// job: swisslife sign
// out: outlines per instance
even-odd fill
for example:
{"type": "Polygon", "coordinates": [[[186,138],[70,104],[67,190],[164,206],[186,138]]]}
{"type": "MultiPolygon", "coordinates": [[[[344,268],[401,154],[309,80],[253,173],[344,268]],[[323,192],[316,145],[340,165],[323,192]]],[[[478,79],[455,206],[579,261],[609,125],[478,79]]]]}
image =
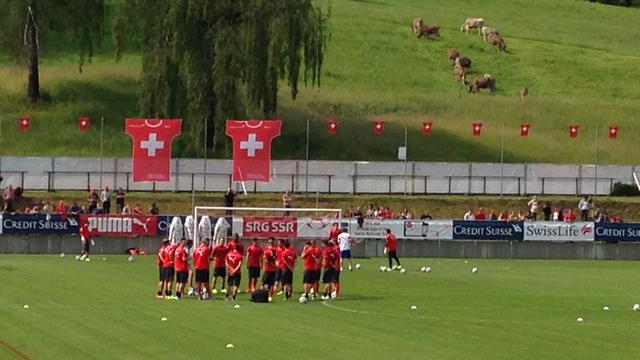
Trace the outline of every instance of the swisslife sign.
{"type": "Polygon", "coordinates": [[[551,222],[542,221],[538,222],[524,222],[524,236],[523,240],[528,241],[594,241],[595,235],[595,226],[593,222],[551,222]]]}
{"type": "Polygon", "coordinates": [[[152,215],[148,216],[142,215],[80,215],[80,225],[88,224],[91,233],[96,236],[156,236],[158,232],[158,217],[152,215]]]}

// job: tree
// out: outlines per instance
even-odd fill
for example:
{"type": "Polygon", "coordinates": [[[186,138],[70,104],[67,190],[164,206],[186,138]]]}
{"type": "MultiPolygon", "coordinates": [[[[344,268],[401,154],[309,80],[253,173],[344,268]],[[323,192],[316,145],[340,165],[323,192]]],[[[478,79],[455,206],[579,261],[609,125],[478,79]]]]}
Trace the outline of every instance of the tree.
{"type": "Polygon", "coordinates": [[[143,54],[142,84],[139,105],[143,116],[160,117],[180,117],[184,119],[185,133],[177,147],[182,155],[202,155],[204,141],[215,150],[216,145],[224,142],[224,121],[231,117],[269,117],[275,114],[280,81],[286,81],[294,100],[299,90],[299,80],[302,76],[303,83],[319,87],[327,29],[328,12],[308,0],[118,0],[114,22],[114,33],[119,57],[127,45],[140,44],[143,54]],[[202,134],[207,121],[207,134],[202,134]]]}
{"type": "Polygon", "coordinates": [[[43,48],[43,43],[50,39],[58,38],[60,43],[64,44],[65,50],[73,49],[79,56],[79,71],[81,71],[86,59],[90,60],[96,47],[100,44],[103,36],[104,22],[104,0],[0,0],[0,6],[6,14],[0,18],[0,32],[2,39],[0,43],[15,60],[26,61],[28,68],[28,76],[27,97],[32,101],[38,101],[41,97],[39,78],[39,64],[40,52],[43,48]]]}

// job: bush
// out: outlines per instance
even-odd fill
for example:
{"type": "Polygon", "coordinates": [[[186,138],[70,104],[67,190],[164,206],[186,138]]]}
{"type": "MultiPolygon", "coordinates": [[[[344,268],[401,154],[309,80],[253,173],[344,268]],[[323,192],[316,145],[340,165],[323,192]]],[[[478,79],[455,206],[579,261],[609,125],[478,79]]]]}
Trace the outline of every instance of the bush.
{"type": "Polygon", "coordinates": [[[617,182],[618,183],[615,183],[611,192],[612,197],[613,196],[635,196],[640,195],[640,190],[634,185],[636,184],[629,184],[617,182]]]}
{"type": "Polygon", "coordinates": [[[640,7],[640,0],[588,0],[591,2],[595,2],[604,4],[609,5],[619,6],[630,7],[640,7]]]}

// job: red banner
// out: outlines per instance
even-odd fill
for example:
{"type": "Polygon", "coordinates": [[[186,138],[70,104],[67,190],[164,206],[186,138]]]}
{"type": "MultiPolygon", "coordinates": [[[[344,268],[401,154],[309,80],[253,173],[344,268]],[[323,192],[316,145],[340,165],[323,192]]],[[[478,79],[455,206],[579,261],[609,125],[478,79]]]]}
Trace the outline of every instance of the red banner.
{"type": "Polygon", "coordinates": [[[528,136],[530,128],[531,127],[530,124],[521,124],[520,127],[520,136],[524,137],[528,136]]]}
{"type": "Polygon", "coordinates": [[[28,131],[30,127],[31,117],[27,116],[21,116],[19,120],[19,129],[24,132],[28,131]]]}
{"type": "Polygon", "coordinates": [[[335,135],[337,132],[338,125],[338,121],[334,119],[330,120],[328,120],[327,125],[327,131],[329,135],[335,135]]]}
{"type": "Polygon", "coordinates": [[[132,162],[133,182],[170,182],[171,146],[173,139],[181,133],[181,126],[182,120],[178,119],[126,119],[125,128],[126,133],[133,138],[132,162]]]}
{"type": "Polygon", "coordinates": [[[378,135],[382,135],[383,133],[384,120],[374,120],[373,123],[373,129],[375,134],[378,135]]]}
{"type": "Polygon", "coordinates": [[[422,124],[422,130],[423,136],[427,136],[431,134],[433,123],[434,122],[428,121],[423,121],[422,124]]]}
{"type": "Polygon", "coordinates": [[[569,125],[569,136],[572,138],[574,138],[578,136],[578,133],[579,125],[575,124],[571,124],[573,125],[569,125]]]}
{"type": "Polygon", "coordinates": [[[293,238],[297,237],[297,218],[293,217],[249,217],[245,216],[243,219],[243,228],[242,237],[251,237],[266,238],[270,237],[281,238],[293,238]]]}
{"type": "Polygon", "coordinates": [[[610,139],[616,139],[618,135],[619,130],[619,126],[617,125],[610,125],[609,128],[608,135],[610,139]]]}
{"type": "Polygon", "coordinates": [[[78,130],[81,131],[87,131],[90,123],[90,117],[88,116],[80,116],[78,119],[78,130]]]}
{"type": "Polygon", "coordinates": [[[80,216],[80,227],[87,223],[93,236],[156,236],[158,228],[158,217],[154,215],[88,215],[84,214],[80,216]]]}
{"type": "Polygon", "coordinates": [[[233,139],[233,150],[232,181],[252,181],[269,182],[270,176],[271,142],[274,138],[280,135],[281,124],[280,120],[251,120],[247,121],[235,120],[227,120],[226,125],[226,135],[233,139]]]}
{"type": "Polygon", "coordinates": [[[482,122],[475,122],[473,123],[472,124],[472,132],[473,136],[479,136],[481,135],[481,131],[483,124],[482,122]]]}

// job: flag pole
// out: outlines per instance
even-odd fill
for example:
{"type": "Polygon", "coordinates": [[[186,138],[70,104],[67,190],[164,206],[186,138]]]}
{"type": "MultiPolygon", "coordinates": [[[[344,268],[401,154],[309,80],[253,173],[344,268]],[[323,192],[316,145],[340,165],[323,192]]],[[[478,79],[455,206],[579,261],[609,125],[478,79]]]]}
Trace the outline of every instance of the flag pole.
{"type": "Polygon", "coordinates": [[[100,189],[104,188],[103,187],[103,153],[104,133],[104,117],[101,117],[100,134],[100,162],[99,160],[100,165],[99,186],[100,189]]]}
{"type": "Polygon", "coordinates": [[[308,117],[306,120],[306,150],[305,171],[305,196],[308,196],[309,174],[309,147],[310,125],[310,120],[308,117]]]}
{"type": "Polygon", "coordinates": [[[503,196],[504,164],[504,120],[501,120],[501,145],[500,166],[500,194],[501,198],[503,196]]]}
{"type": "Polygon", "coordinates": [[[595,138],[595,151],[594,172],[594,202],[598,194],[597,193],[598,171],[598,151],[599,153],[598,144],[598,137],[599,123],[596,123],[595,138]]]}
{"type": "Polygon", "coordinates": [[[208,126],[207,121],[207,117],[204,117],[204,151],[203,182],[203,191],[206,191],[207,169],[207,128],[208,126]]]}

